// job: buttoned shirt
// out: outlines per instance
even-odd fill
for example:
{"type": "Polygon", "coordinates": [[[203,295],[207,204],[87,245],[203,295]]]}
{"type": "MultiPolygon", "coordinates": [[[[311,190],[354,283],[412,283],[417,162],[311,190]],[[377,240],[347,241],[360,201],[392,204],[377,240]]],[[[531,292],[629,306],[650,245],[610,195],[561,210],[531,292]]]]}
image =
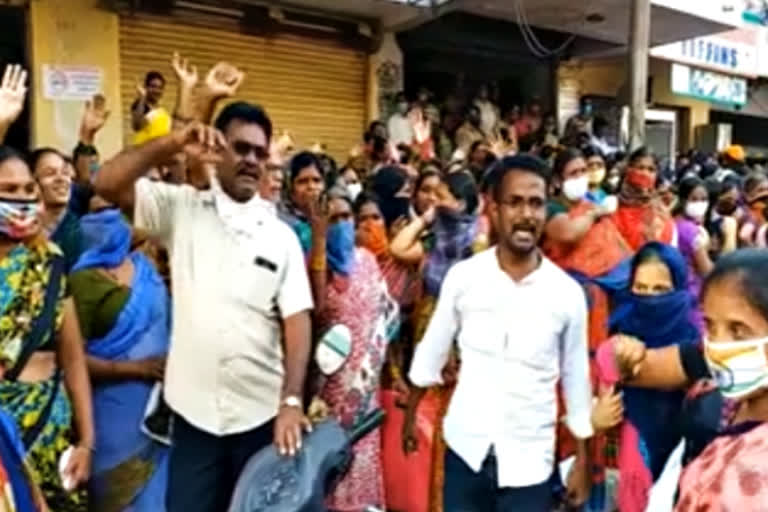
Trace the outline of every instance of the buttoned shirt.
{"type": "Polygon", "coordinates": [[[281,320],[312,308],[311,292],[301,248],[294,232],[273,214],[262,199],[257,197],[244,204],[234,202],[216,186],[205,191],[141,179],[136,184],[135,223],[167,248],[170,257],[173,309],[173,325],[165,379],[165,397],[172,409],[195,427],[215,435],[227,435],[248,431],[271,420],[278,412],[284,373],[281,320]]]}
{"type": "Polygon", "coordinates": [[[495,247],[453,266],[445,278],[435,311],[423,339],[417,346],[409,377],[416,386],[426,387],[442,383],[441,372],[456,341],[461,362],[457,385],[444,421],[444,437],[449,447],[478,473],[492,446],[498,463],[498,483],[500,487],[523,487],[542,483],[550,477],[553,470],[557,415],[556,386],[561,380],[568,413],[567,424],[578,439],[591,437],[591,387],[589,375],[587,337],[587,311],[584,293],[578,284],[544,256],[538,268],[520,281],[515,281],[499,267],[495,247]]]}

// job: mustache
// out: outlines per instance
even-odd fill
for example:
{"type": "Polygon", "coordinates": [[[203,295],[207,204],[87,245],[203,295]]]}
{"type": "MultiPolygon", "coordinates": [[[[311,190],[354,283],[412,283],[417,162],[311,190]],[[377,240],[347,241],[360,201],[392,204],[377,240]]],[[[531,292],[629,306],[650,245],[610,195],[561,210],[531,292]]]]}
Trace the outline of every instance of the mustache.
{"type": "Polygon", "coordinates": [[[528,231],[533,232],[535,233],[538,227],[538,226],[532,223],[517,223],[512,226],[512,231],[528,231]]]}

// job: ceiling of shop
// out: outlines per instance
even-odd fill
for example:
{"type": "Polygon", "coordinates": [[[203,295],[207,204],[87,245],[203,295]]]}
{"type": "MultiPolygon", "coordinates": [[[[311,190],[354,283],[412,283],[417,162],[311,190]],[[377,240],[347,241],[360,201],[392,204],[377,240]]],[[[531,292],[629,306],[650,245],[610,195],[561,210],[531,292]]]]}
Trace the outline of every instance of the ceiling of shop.
{"type": "MultiPolygon", "coordinates": [[[[520,0],[530,25],[588,37],[617,44],[627,44],[630,12],[630,0],[588,0],[566,4],[561,0],[520,0]],[[598,22],[588,22],[587,17],[594,14],[602,16],[603,20],[598,22]]],[[[676,10],[654,5],[652,9],[651,38],[652,46],[726,30],[732,26],[704,19],[676,10]]],[[[460,9],[484,16],[495,18],[502,18],[517,23],[518,19],[515,8],[516,0],[462,0],[460,9]]]]}

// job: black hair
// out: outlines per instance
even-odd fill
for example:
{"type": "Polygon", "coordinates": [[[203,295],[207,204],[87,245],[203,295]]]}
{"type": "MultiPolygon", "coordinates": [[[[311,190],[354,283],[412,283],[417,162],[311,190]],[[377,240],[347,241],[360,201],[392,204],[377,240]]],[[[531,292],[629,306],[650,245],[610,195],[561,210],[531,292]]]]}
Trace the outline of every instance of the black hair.
{"type": "Polygon", "coordinates": [[[493,173],[493,183],[491,186],[494,191],[494,196],[497,200],[501,199],[500,194],[501,185],[507,175],[511,172],[523,172],[535,175],[542,179],[545,183],[547,190],[551,181],[552,173],[546,162],[534,156],[526,154],[520,154],[513,156],[508,156],[501,159],[497,162],[487,175],[493,173]]]}
{"type": "Polygon", "coordinates": [[[144,82],[145,86],[149,86],[151,82],[155,80],[160,80],[165,86],[166,82],[164,76],[160,72],[156,71],[149,71],[145,76],[145,80],[144,82]]]}
{"type": "Polygon", "coordinates": [[[294,156],[291,160],[289,165],[290,173],[290,181],[292,182],[297,178],[301,171],[313,165],[322,175],[322,169],[321,164],[317,156],[313,153],[309,151],[302,151],[294,156]]]}
{"type": "Polygon", "coordinates": [[[443,174],[435,169],[424,169],[419,175],[414,184],[414,194],[418,193],[425,180],[432,177],[436,177],[442,181],[443,179],[443,174]]]}
{"type": "Polygon", "coordinates": [[[369,124],[368,129],[363,135],[363,139],[366,144],[371,142],[373,138],[377,128],[380,126],[386,130],[386,125],[382,121],[376,120],[369,124]]]}
{"type": "Polygon", "coordinates": [[[465,202],[465,212],[471,214],[475,213],[479,204],[478,190],[476,182],[470,172],[466,171],[461,171],[447,175],[443,180],[452,195],[457,199],[465,202]]]}
{"type": "Polygon", "coordinates": [[[762,183],[768,180],[768,176],[761,172],[753,172],[746,177],[743,184],[743,188],[745,195],[749,195],[762,183]]]}
{"type": "Polygon", "coordinates": [[[31,172],[35,174],[37,165],[44,156],[48,154],[54,154],[66,161],[64,155],[56,149],[51,147],[44,147],[33,151],[28,157],[27,162],[31,172]]]}
{"type": "Polygon", "coordinates": [[[568,147],[561,151],[556,157],[553,169],[553,174],[561,179],[562,177],[566,166],[572,161],[579,158],[584,158],[584,154],[578,148],[568,147]]]}
{"type": "Polygon", "coordinates": [[[412,160],[414,156],[414,152],[412,148],[406,144],[402,143],[397,145],[397,149],[400,157],[398,162],[402,165],[408,165],[412,160]]]}
{"type": "Polygon", "coordinates": [[[373,155],[378,155],[378,154],[388,150],[388,143],[387,139],[380,136],[374,135],[372,138],[372,151],[373,155]]]}
{"type": "Polygon", "coordinates": [[[601,158],[605,163],[606,157],[604,153],[597,147],[593,145],[585,145],[581,150],[585,159],[594,158],[592,157],[597,157],[601,158]]]}
{"type": "Polygon", "coordinates": [[[357,197],[354,202],[353,207],[354,214],[358,216],[364,204],[373,203],[380,209],[379,202],[379,198],[373,193],[369,191],[362,191],[357,197]]]}
{"type": "Polygon", "coordinates": [[[388,166],[380,168],[369,180],[370,190],[382,200],[387,201],[396,196],[403,188],[408,180],[408,176],[405,170],[398,166],[388,166]]]}
{"type": "Polygon", "coordinates": [[[266,112],[261,106],[246,102],[240,101],[229,104],[220,112],[215,121],[215,126],[220,132],[225,132],[232,121],[237,120],[245,122],[249,124],[256,124],[261,127],[265,134],[268,142],[272,139],[273,127],[272,122],[266,112]]]}
{"type": "Polygon", "coordinates": [[[768,320],[768,250],[751,248],[738,250],[724,254],[718,259],[712,272],[706,277],[702,287],[701,298],[705,296],[710,286],[731,278],[737,278],[741,293],[753,308],[760,312],[763,317],[768,320]]]}
{"type": "Polygon", "coordinates": [[[651,158],[658,170],[659,163],[657,157],[648,147],[644,146],[635,150],[629,157],[628,161],[630,165],[638,160],[645,158],[651,158]]]}
{"type": "Polygon", "coordinates": [[[15,149],[9,146],[0,144],[0,164],[2,164],[9,160],[13,160],[14,159],[19,160],[27,165],[27,160],[24,155],[15,149]]]}

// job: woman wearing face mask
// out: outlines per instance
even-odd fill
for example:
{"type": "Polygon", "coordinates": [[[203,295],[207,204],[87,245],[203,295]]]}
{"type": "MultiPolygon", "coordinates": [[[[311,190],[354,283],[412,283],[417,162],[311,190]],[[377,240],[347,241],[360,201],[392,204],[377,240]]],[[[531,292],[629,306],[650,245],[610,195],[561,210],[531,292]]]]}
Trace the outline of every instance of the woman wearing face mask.
{"type": "Polygon", "coordinates": [[[50,148],[43,148],[35,151],[29,156],[29,165],[40,187],[45,208],[42,217],[43,226],[51,241],[57,244],[64,253],[67,273],[69,272],[83,251],[82,235],[79,224],[79,218],[70,211],[69,206],[72,184],[72,176],[68,169],[68,165],[65,159],[57,150],[50,148]]]}
{"type": "MultiPolygon", "coordinates": [[[[679,196],[676,220],[676,225],[678,236],[678,248],[685,258],[688,266],[688,289],[694,298],[699,296],[702,280],[712,269],[713,265],[709,255],[710,237],[704,225],[705,217],[709,208],[708,193],[704,181],[695,176],[691,176],[682,180],[677,188],[679,196]]],[[[697,321],[697,325],[703,326],[697,321]]]]}
{"type": "Polygon", "coordinates": [[[637,250],[649,241],[658,241],[669,244],[676,245],[676,233],[673,219],[659,199],[655,189],[658,179],[658,170],[655,156],[646,148],[639,148],[630,157],[627,170],[620,188],[618,209],[612,217],[620,232],[632,250],[637,250]]]}
{"type": "MultiPolygon", "coordinates": [[[[687,265],[680,252],[670,246],[656,242],[650,242],[640,249],[632,260],[629,286],[615,295],[614,311],[610,319],[610,329],[613,336],[603,347],[609,347],[617,340],[629,337],[643,340],[648,347],[657,348],[685,345],[695,347],[699,345],[700,333],[693,320],[693,297],[688,290],[687,265]]],[[[621,422],[618,432],[618,491],[608,489],[607,498],[611,504],[617,498],[617,508],[623,512],[645,512],[651,486],[659,477],[670,455],[680,441],[680,433],[672,419],[678,416],[682,407],[683,395],[680,391],[660,391],[626,388],[622,391],[623,413],[614,416],[614,424],[601,425],[609,428],[621,422]]],[[[598,390],[612,390],[616,380],[604,375],[605,348],[598,349],[598,390]]]]}
{"type": "Polygon", "coordinates": [[[607,172],[605,158],[598,148],[591,146],[586,146],[583,151],[586,162],[589,187],[587,195],[588,200],[596,204],[602,204],[604,200],[608,195],[604,189],[603,184],[606,178],[607,172]]]}
{"type": "MultiPolygon", "coordinates": [[[[379,406],[378,397],[382,371],[388,344],[388,327],[384,314],[389,300],[384,281],[375,259],[369,251],[355,246],[355,227],[352,205],[344,191],[332,189],[328,194],[327,210],[324,214],[322,223],[317,223],[312,227],[321,233],[325,243],[320,251],[314,252],[310,265],[318,326],[322,332],[334,326],[343,325],[350,331],[350,353],[341,369],[319,382],[317,395],[329,406],[331,412],[345,428],[350,428],[379,406]]],[[[381,469],[380,436],[378,429],[354,445],[351,467],[325,504],[333,511],[359,511],[373,505],[384,509],[383,475],[381,469]]]]}
{"type": "Polygon", "coordinates": [[[340,175],[343,181],[348,194],[353,201],[357,199],[358,195],[364,190],[358,174],[356,170],[351,167],[346,167],[341,170],[340,175]]]}
{"type": "MultiPolygon", "coordinates": [[[[588,296],[589,311],[588,338],[591,350],[595,349],[608,337],[608,321],[610,310],[609,293],[625,281],[622,263],[628,259],[631,253],[628,246],[607,214],[611,213],[607,207],[597,205],[587,200],[588,178],[586,163],[581,152],[573,147],[560,153],[555,163],[554,178],[560,191],[548,204],[548,220],[542,247],[548,257],[583,285],[588,296]]],[[[599,489],[604,484],[604,468],[613,463],[605,457],[607,440],[605,435],[597,435],[592,440],[594,485],[599,489]]],[[[567,428],[561,428],[558,437],[560,458],[568,459],[576,448],[567,428]]],[[[603,496],[598,490],[596,496],[603,496]]]]}
{"type": "Polygon", "coordinates": [[[628,386],[661,389],[689,389],[683,409],[681,428],[686,443],[675,512],[689,512],[695,510],[761,510],[765,509],[768,475],[766,435],[768,427],[768,306],[764,292],[768,285],[768,255],[762,250],[747,249],[729,253],[720,258],[702,286],[701,303],[706,322],[703,352],[695,346],[681,344],[659,349],[649,349],[639,340],[623,338],[606,347],[605,371],[628,386]]]}
{"type": "Polygon", "coordinates": [[[741,200],[741,179],[734,176],[725,178],[722,182],[712,178],[707,180],[710,202],[713,206],[709,209],[705,223],[705,227],[710,235],[710,259],[716,261],[720,255],[735,250],[738,246],[738,223],[743,214],[742,210],[739,205],[741,200]]]}
{"type": "MultiPolygon", "coordinates": [[[[89,511],[165,510],[165,489],[167,485],[168,448],[141,431],[145,413],[155,382],[162,381],[169,342],[170,315],[168,294],[161,278],[150,261],[140,252],[131,252],[131,229],[119,210],[111,207],[97,197],[91,202],[100,209],[81,219],[87,247],[70,276],[70,285],[86,344],[89,372],[94,383],[93,400],[96,441],[93,463],[93,476],[89,484],[89,511]]],[[[168,428],[160,429],[166,436],[168,428]]]]}
{"type": "Polygon", "coordinates": [[[753,247],[758,245],[758,235],[761,229],[766,223],[766,207],[768,207],[768,177],[762,173],[753,173],[746,178],[744,182],[744,196],[747,206],[746,214],[742,220],[738,234],[740,247],[753,247]]]}
{"type": "MultiPolygon", "coordinates": [[[[414,342],[420,341],[432,315],[443,280],[449,269],[456,263],[487,247],[488,240],[481,230],[477,212],[479,205],[478,189],[468,169],[447,175],[438,188],[438,202],[436,208],[428,210],[400,231],[391,242],[390,251],[396,259],[422,266],[423,291],[413,314],[414,342]],[[431,234],[425,240],[422,235],[431,225],[431,234]]],[[[458,358],[454,354],[444,371],[446,385],[428,390],[427,399],[437,403],[437,414],[432,449],[432,470],[430,492],[430,511],[442,511],[443,479],[443,466],[445,446],[441,436],[442,418],[447,410],[458,367],[458,358]]],[[[407,452],[416,449],[416,438],[414,434],[415,413],[424,392],[420,392],[409,399],[403,431],[403,442],[407,452]]]]}
{"type": "Polygon", "coordinates": [[[41,200],[33,175],[24,160],[11,149],[0,146],[0,289],[0,373],[0,400],[4,410],[14,418],[22,436],[26,457],[51,509],[65,512],[86,510],[86,496],[81,487],[89,478],[94,439],[90,388],[83,345],[74,304],[68,294],[61,251],[45,239],[39,219],[41,200]]]}

